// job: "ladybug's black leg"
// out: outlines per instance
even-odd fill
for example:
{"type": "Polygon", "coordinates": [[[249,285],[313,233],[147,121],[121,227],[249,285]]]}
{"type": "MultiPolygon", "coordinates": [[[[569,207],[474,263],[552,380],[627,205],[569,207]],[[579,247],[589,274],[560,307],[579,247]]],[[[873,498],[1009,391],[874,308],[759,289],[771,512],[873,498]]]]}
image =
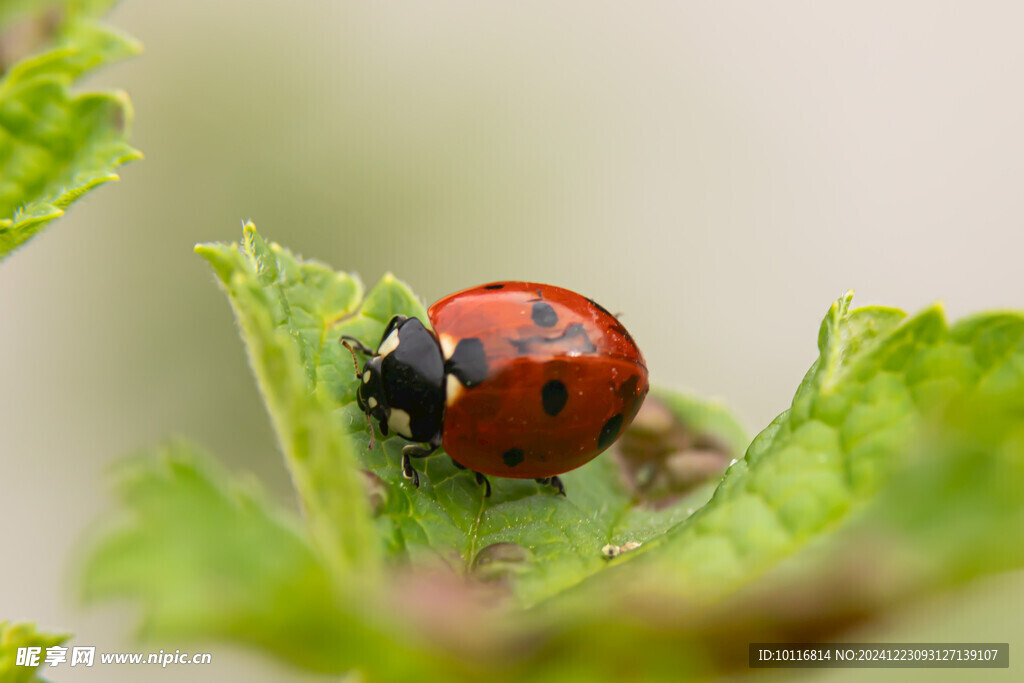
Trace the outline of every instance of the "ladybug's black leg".
{"type": "Polygon", "coordinates": [[[375,351],[366,346],[359,340],[349,335],[343,335],[339,338],[339,342],[347,346],[349,345],[365,355],[371,356],[376,355],[375,351]],[[348,341],[348,345],[344,343],[348,341]]]}
{"type": "Polygon", "coordinates": [[[403,447],[403,457],[416,458],[425,457],[430,455],[439,447],[436,445],[429,444],[426,446],[422,446],[415,444],[410,444],[403,447]]]}
{"type": "Polygon", "coordinates": [[[565,487],[559,476],[554,476],[551,478],[550,485],[553,487],[564,497],[566,497],[565,487]]]}
{"type": "Polygon", "coordinates": [[[438,448],[438,444],[431,443],[426,446],[411,444],[403,447],[401,464],[404,478],[412,480],[415,487],[419,487],[419,473],[411,466],[411,458],[418,458],[425,457],[431,454],[438,448]]]}
{"type": "Polygon", "coordinates": [[[404,478],[413,480],[413,486],[419,488],[419,476],[417,471],[412,466],[409,457],[410,456],[403,451],[401,465],[404,478]]]}
{"type": "MultiPolygon", "coordinates": [[[[490,497],[492,492],[492,488],[490,483],[486,476],[478,472],[473,471],[478,485],[485,485],[486,489],[485,493],[485,497],[490,497]]],[[[455,460],[451,459],[452,464],[457,468],[461,470],[465,470],[468,468],[455,460]]]]}
{"type": "Polygon", "coordinates": [[[560,478],[557,475],[549,478],[539,478],[534,480],[539,484],[544,485],[548,485],[556,489],[559,494],[566,496],[564,485],[560,478]]]}
{"type": "Polygon", "coordinates": [[[476,479],[477,484],[485,486],[485,497],[490,497],[492,493],[492,488],[490,483],[486,476],[478,472],[474,472],[476,479]]]}

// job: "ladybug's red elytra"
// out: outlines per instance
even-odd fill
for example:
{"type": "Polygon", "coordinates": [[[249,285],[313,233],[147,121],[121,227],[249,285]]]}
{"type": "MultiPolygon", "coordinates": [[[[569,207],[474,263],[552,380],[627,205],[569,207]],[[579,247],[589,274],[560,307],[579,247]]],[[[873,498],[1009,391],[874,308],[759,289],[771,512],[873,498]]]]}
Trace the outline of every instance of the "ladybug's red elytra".
{"type": "Polygon", "coordinates": [[[648,392],[648,374],[643,356],[624,325],[594,301],[561,287],[527,282],[497,282],[457,292],[434,303],[428,311],[432,332],[418,319],[397,315],[388,323],[376,352],[348,335],[340,339],[369,357],[359,375],[357,398],[360,409],[376,420],[383,435],[391,431],[414,443],[403,448],[402,473],[418,487],[419,477],[410,460],[429,455],[442,446],[458,467],[471,469],[490,496],[491,486],[484,475],[534,479],[565,493],[559,475],[585,464],[611,445],[632,421],[648,392]]]}

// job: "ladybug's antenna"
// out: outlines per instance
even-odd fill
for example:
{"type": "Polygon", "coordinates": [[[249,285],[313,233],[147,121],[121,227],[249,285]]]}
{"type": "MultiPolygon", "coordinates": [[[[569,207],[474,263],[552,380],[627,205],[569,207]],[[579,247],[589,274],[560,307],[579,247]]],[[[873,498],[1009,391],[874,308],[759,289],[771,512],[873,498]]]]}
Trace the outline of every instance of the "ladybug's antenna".
{"type": "MultiPolygon", "coordinates": [[[[355,375],[358,380],[360,375],[358,362],[354,348],[349,344],[345,337],[343,337],[338,341],[351,353],[355,370],[355,375]]],[[[370,436],[370,440],[368,450],[372,450],[375,444],[375,438],[373,426],[370,417],[369,413],[365,413],[366,420],[368,425],[370,436]]]]}
{"type": "Polygon", "coordinates": [[[358,379],[360,376],[358,361],[356,355],[355,350],[344,337],[339,340],[342,345],[351,353],[355,370],[355,374],[358,379]]]}

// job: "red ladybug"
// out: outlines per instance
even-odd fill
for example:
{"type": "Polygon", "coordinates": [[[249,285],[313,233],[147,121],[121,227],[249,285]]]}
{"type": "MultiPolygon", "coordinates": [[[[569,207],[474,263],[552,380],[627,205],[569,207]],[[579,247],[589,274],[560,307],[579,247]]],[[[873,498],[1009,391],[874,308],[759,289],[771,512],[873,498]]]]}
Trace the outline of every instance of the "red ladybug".
{"type": "Polygon", "coordinates": [[[549,285],[521,282],[497,282],[461,291],[439,300],[427,311],[434,331],[428,330],[418,319],[397,315],[388,323],[376,352],[350,336],[341,338],[369,357],[359,375],[358,406],[377,421],[382,434],[392,431],[408,440],[425,444],[403,447],[402,472],[418,486],[420,478],[409,459],[428,456],[442,445],[457,467],[472,469],[490,496],[490,484],[483,475],[534,479],[565,493],[559,475],[585,464],[611,445],[634,418],[648,391],[648,374],[643,356],[625,327],[601,305],[572,291],[549,285]]]}

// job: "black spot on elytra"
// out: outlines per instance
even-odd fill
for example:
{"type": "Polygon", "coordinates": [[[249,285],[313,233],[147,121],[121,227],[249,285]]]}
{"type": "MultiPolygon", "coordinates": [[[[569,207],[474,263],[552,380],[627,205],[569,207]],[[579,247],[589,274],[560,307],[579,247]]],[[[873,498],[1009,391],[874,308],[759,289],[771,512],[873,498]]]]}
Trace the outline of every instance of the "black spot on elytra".
{"type": "Polygon", "coordinates": [[[480,338],[471,337],[459,341],[451,357],[445,362],[445,371],[456,376],[462,384],[468,388],[476,386],[487,378],[488,368],[484,349],[480,338]]]}
{"type": "Polygon", "coordinates": [[[567,328],[565,332],[562,336],[565,339],[579,338],[577,342],[581,351],[588,353],[594,353],[596,348],[590,339],[581,323],[576,323],[567,328]]]}
{"type": "Polygon", "coordinates": [[[532,319],[538,326],[545,327],[552,327],[558,323],[558,316],[552,307],[548,304],[544,302],[536,302],[532,308],[532,319]]]}
{"type": "Polygon", "coordinates": [[[637,392],[640,381],[640,375],[635,374],[620,385],[616,393],[620,399],[626,402],[631,401],[635,401],[637,397],[637,392]]]}
{"type": "Polygon", "coordinates": [[[504,288],[504,284],[490,284],[492,285],[487,285],[483,288],[490,290],[496,290],[504,288]]]}
{"type": "Polygon", "coordinates": [[[542,389],[542,402],[544,410],[549,416],[556,416],[563,410],[568,398],[568,392],[563,382],[556,380],[551,380],[544,385],[542,389]]]}
{"type": "Polygon", "coordinates": [[[570,349],[585,353],[594,353],[596,348],[580,322],[567,327],[562,334],[549,338],[536,336],[523,339],[507,339],[516,349],[519,354],[528,354],[534,351],[538,346],[556,344],[563,342],[574,342],[576,346],[570,349]]]}
{"type": "Polygon", "coordinates": [[[633,418],[641,405],[643,396],[638,394],[639,387],[641,379],[638,374],[634,374],[619,386],[616,395],[622,400],[623,413],[631,419],[633,418]]]}
{"type": "Polygon", "coordinates": [[[643,402],[643,395],[636,395],[640,387],[640,375],[631,375],[629,379],[622,383],[615,392],[615,395],[623,401],[623,414],[632,420],[640,409],[640,403],[643,402]]]}
{"type": "Polygon", "coordinates": [[[502,458],[506,466],[510,468],[514,468],[524,460],[524,452],[518,448],[513,448],[503,453],[502,458]]]}
{"type": "Polygon", "coordinates": [[[598,447],[603,450],[614,441],[618,434],[623,422],[623,415],[620,413],[613,416],[604,424],[598,437],[598,447]]]}

